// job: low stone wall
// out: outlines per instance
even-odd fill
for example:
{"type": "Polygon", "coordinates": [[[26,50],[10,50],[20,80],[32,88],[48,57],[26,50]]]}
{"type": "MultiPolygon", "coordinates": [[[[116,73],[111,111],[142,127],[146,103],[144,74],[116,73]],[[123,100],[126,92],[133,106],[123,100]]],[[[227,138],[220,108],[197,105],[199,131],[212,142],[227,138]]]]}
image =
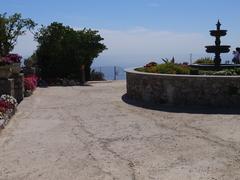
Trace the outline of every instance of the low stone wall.
{"type": "Polygon", "coordinates": [[[233,106],[240,105],[240,76],[218,76],[184,75],[172,75],[148,73],[138,72],[133,69],[126,69],[127,77],[127,94],[130,98],[138,100],[147,102],[162,103],[170,104],[187,105],[198,105],[221,106],[233,106]]]}

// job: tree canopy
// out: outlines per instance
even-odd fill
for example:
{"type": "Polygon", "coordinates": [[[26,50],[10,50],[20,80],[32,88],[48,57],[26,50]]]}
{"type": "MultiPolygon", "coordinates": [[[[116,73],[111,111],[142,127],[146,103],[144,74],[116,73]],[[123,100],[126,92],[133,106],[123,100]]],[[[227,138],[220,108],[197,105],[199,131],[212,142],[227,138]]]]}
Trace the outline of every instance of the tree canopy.
{"type": "Polygon", "coordinates": [[[29,18],[23,19],[25,18],[22,18],[21,14],[17,13],[13,14],[14,15],[7,16],[7,13],[3,13],[5,14],[0,14],[0,56],[4,56],[8,54],[11,50],[12,51],[17,42],[18,37],[26,32],[26,30],[30,30],[31,31],[36,26],[36,22],[35,24],[34,21],[29,18]]]}
{"type": "Polygon", "coordinates": [[[39,44],[37,49],[36,54],[38,60],[38,64],[41,70],[41,76],[44,78],[63,78],[78,78],[80,75],[80,69],[82,65],[85,65],[86,69],[90,71],[90,67],[94,59],[102,52],[106,49],[106,46],[100,42],[104,39],[97,33],[99,32],[91,29],[75,30],[69,26],[65,26],[61,23],[53,22],[49,26],[45,27],[44,26],[36,33],[35,38],[39,44]]]}

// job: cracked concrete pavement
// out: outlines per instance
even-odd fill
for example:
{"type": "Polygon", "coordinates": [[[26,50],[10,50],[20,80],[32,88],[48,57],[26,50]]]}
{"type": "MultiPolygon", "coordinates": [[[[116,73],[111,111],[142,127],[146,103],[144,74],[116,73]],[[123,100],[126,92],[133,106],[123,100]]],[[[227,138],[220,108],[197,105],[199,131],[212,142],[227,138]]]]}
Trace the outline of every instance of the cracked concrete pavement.
{"type": "Polygon", "coordinates": [[[207,111],[199,112],[179,112],[167,108],[159,109],[143,108],[122,100],[122,95],[126,92],[125,81],[114,81],[116,82],[93,83],[88,86],[80,87],[60,87],[38,88],[33,96],[25,99],[19,106],[18,111],[9,124],[0,134],[0,180],[36,180],[41,179],[46,180],[177,180],[236,180],[240,179],[240,116],[236,113],[211,113],[207,111]]]}

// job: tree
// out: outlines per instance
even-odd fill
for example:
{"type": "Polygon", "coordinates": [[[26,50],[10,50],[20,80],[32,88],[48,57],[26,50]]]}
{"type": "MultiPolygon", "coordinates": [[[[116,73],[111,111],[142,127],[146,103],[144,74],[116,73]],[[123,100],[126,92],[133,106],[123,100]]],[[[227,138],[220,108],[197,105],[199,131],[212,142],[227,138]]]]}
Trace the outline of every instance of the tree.
{"type": "Polygon", "coordinates": [[[106,49],[104,44],[100,43],[103,39],[98,33],[97,31],[88,30],[84,29],[79,31],[76,31],[68,26],[64,26],[64,25],[60,23],[55,22],[46,27],[42,27],[36,35],[35,38],[39,44],[36,53],[38,61],[38,64],[41,70],[41,76],[44,78],[79,78],[81,75],[80,71],[82,65],[90,69],[92,63],[94,58],[98,56],[102,51],[106,49]]]}
{"type": "Polygon", "coordinates": [[[79,38],[79,42],[80,48],[79,46],[80,54],[81,54],[83,58],[83,62],[85,66],[85,75],[87,80],[90,80],[91,65],[92,65],[94,59],[98,57],[100,53],[107,49],[105,45],[101,43],[99,43],[103,40],[104,40],[98,33],[98,31],[89,29],[84,29],[80,31],[77,31],[79,38]]]}
{"type": "Polygon", "coordinates": [[[4,56],[8,54],[11,50],[12,51],[17,42],[18,37],[21,35],[25,34],[26,30],[33,30],[36,25],[33,20],[29,19],[30,18],[24,19],[22,18],[21,14],[17,13],[7,17],[7,13],[3,13],[5,14],[0,14],[0,56],[4,56]]]}

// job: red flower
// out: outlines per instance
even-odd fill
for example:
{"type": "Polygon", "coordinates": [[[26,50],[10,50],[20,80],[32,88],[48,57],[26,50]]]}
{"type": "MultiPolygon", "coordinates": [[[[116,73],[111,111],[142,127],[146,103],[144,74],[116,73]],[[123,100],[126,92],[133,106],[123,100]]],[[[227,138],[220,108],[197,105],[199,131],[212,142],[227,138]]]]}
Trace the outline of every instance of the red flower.
{"type": "Polygon", "coordinates": [[[14,105],[9,102],[5,101],[1,99],[0,100],[0,109],[6,111],[8,109],[14,109],[15,108],[14,105]]]}
{"type": "Polygon", "coordinates": [[[21,62],[22,57],[17,54],[9,54],[3,57],[2,58],[2,62],[6,64],[19,63],[21,62]]]}

